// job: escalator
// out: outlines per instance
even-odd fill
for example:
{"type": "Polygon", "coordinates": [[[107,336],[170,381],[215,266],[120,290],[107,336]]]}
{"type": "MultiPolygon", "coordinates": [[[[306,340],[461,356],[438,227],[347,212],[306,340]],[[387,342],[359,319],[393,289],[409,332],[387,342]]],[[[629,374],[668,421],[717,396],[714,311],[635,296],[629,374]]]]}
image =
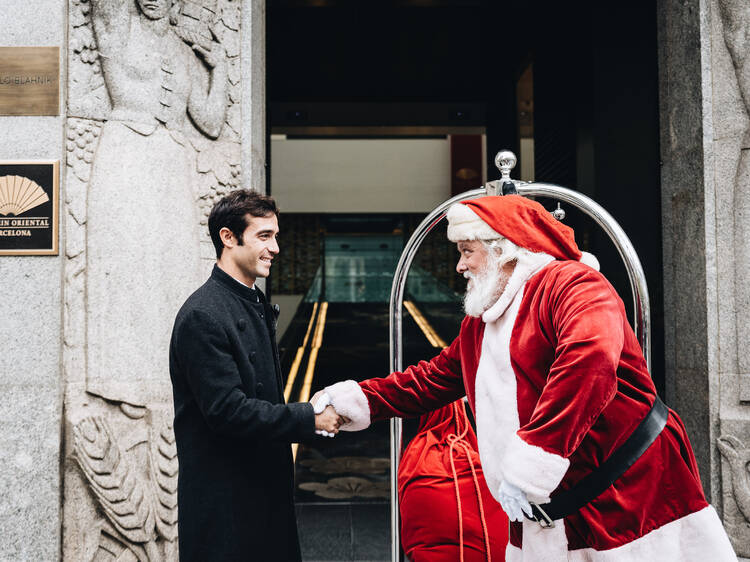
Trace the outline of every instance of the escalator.
{"type": "MultiPolygon", "coordinates": [[[[389,369],[388,308],[393,275],[403,244],[402,236],[381,234],[365,236],[330,235],[325,237],[322,263],[314,280],[280,344],[286,384],[285,395],[288,401],[306,401],[319,389],[343,379],[361,380],[386,375],[389,369]]],[[[390,435],[388,421],[376,423],[366,430],[354,433],[341,432],[334,439],[319,437],[295,447],[295,494],[303,560],[390,560],[389,469],[390,435]]],[[[462,315],[459,295],[439,283],[430,273],[415,267],[410,274],[404,316],[405,365],[433,357],[457,335],[462,315]]],[[[411,430],[408,421],[405,426],[405,443],[411,430]]]]}

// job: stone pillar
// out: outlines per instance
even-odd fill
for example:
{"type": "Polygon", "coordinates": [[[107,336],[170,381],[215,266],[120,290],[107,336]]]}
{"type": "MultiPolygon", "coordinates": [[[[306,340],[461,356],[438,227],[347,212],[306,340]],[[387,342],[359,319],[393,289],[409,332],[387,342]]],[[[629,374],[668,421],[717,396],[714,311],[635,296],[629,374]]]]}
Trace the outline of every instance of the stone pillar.
{"type": "Polygon", "coordinates": [[[244,87],[243,110],[242,135],[244,147],[250,146],[242,152],[242,167],[245,172],[242,176],[242,187],[265,193],[267,177],[266,140],[266,35],[265,31],[266,9],[266,0],[244,0],[242,29],[250,31],[242,34],[242,80],[244,87]]]}
{"type": "Polygon", "coordinates": [[[750,476],[746,467],[750,458],[750,297],[750,141],[748,111],[750,107],[750,7],[742,0],[663,0],[658,3],[663,217],[667,400],[682,416],[689,431],[708,499],[719,511],[738,555],[750,557],[750,476]]]}
{"type": "MultiPolygon", "coordinates": [[[[61,325],[61,282],[62,256],[1,256],[0,261],[0,276],[2,280],[0,332],[0,462],[0,537],[0,560],[54,560],[60,557],[60,423],[62,406],[60,381],[61,325]]],[[[65,38],[64,7],[56,0],[41,0],[32,6],[26,0],[6,0],[0,12],[1,46],[63,46],[65,38]]],[[[62,117],[0,117],[0,160],[61,160],[63,156],[62,117]]]]}
{"type": "Polygon", "coordinates": [[[264,0],[179,0],[168,13],[142,13],[137,0],[68,0],[68,101],[65,125],[67,194],[64,207],[63,352],[64,387],[63,512],[62,557],[67,560],[94,560],[106,555],[125,560],[177,561],[176,450],[172,428],[173,412],[167,358],[172,323],[182,301],[206,279],[215,256],[206,227],[207,214],[215,201],[232,189],[246,185],[265,189],[264,0]]]}

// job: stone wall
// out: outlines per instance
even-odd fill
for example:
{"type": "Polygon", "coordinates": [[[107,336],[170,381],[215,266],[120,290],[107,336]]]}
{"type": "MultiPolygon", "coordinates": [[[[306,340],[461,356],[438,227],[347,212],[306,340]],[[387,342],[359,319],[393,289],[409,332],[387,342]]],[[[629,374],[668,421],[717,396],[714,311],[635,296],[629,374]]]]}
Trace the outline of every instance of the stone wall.
{"type": "Polygon", "coordinates": [[[662,190],[664,241],[667,398],[683,417],[690,433],[708,498],[719,511],[739,556],[750,556],[750,391],[750,249],[750,118],[750,7],[742,0],[659,1],[662,190]]]}
{"type": "MultiPolygon", "coordinates": [[[[62,406],[60,360],[61,338],[61,316],[60,312],[62,256],[2,257],[0,261],[1,297],[0,341],[3,350],[0,356],[0,494],[0,560],[54,560],[59,558],[60,532],[60,423],[62,406]]],[[[64,9],[58,0],[39,0],[32,9],[26,0],[6,0],[0,12],[0,26],[3,30],[0,42],[3,46],[62,46],[65,36],[64,9]]],[[[0,160],[63,160],[62,117],[0,117],[0,160]]]]}

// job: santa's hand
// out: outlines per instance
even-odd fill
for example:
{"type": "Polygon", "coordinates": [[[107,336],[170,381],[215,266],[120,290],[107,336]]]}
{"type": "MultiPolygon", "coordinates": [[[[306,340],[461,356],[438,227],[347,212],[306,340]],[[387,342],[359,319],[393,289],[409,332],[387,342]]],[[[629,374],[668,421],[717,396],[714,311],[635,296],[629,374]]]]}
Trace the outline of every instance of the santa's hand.
{"type": "Polygon", "coordinates": [[[311,400],[311,404],[313,405],[315,415],[322,413],[325,409],[331,403],[329,394],[324,391],[320,391],[315,394],[311,400]]]}
{"type": "Polygon", "coordinates": [[[530,516],[532,515],[532,510],[525,493],[519,488],[511,484],[506,481],[502,481],[499,488],[498,495],[499,502],[511,521],[521,522],[524,518],[524,513],[530,516]]]}

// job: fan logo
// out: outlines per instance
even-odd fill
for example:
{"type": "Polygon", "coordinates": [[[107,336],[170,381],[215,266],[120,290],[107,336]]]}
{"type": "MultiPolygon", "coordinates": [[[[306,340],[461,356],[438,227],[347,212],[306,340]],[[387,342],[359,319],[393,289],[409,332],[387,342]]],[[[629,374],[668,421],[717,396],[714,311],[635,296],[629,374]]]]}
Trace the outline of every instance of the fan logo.
{"type": "MultiPolygon", "coordinates": [[[[49,196],[41,186],[27,178],[15,175],[0,176],[0,216],[17,216],[49,201],[49,196]]],[[[22,226],[20,225],[7,225],[10,226],[22,226]]]]}

